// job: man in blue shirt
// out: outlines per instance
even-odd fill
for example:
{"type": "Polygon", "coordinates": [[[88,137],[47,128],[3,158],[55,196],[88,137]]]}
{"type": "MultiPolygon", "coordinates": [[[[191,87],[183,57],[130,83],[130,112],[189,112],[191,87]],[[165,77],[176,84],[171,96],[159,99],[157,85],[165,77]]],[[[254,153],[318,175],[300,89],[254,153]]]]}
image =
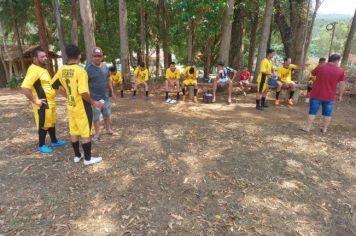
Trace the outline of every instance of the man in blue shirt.
{"type": "Polygon", "coordinates": [[[95,136],[94,134],[93,141],[98,140],[100,133],[100,125],[99,123],[100,119],[100,115],[102,114],[107,134],[114,135],[114,133],[111,127],[111,122],[110,118],[111,114],[111,103],[109,97],[109,89],[113,94],[112,84],[108,82],[109,78],[109,72],[108,68],[104,62],[103,64],[104,55],[102,49],[98,47],[94,47],[92,50],[92,62],[88,64],[85,68],[88,74],[89,80],[90,95],[93,100],[99,101],[104,104],[101,109],[93,108],[95,136]]]}

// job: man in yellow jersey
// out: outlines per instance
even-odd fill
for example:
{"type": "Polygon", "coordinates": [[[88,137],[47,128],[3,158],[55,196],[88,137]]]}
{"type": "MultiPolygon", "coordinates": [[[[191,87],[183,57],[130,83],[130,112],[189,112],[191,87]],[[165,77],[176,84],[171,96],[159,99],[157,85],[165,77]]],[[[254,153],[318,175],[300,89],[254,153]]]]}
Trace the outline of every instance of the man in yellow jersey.
{"type": "Polygon", "coordinates": [[[182,76],[183,74],[183,86],[182,90],[183,96],[183,101],[187,100],[186,99],[186,88],[189,86],[194,86],[194,95],[193,100],[196,104],[197,102],[197,94],[198,88],[197,79],[199,75],[199,71],[193,66],[187,66],[183,71],[182,76]]]}
{"type": "Polygon", "coordinates": [[[310,67],[309,77],[307,89],[307,93],[305,101],[307,103],[309,103],[310,99],[310,95],[312,90],[312,87],[316,80],[316,76],[314,76],[311,74],[311,70],[312,72],[317,66],[322,64],[326,63],[326,58],[320,58],[318,64],[318,65],[314,65],[310,67]]]}
{"type": "Polygon", "coordinates": [[[216,98],[216,90],[218,85],[225,86],[223,85],[228,84],[228,104],[230,104],[232,95],[233,81],[236,77],[237,75],[237,71],[231,68],[226,66],[226,68],[224,62],[220,62],[217,69],[218,71],[217,77],[213,84],[213,102],[215,102],[216,98]],[[231,75],[232,73],[232,77],[231,79],[231,75]]]}
{"type": "Polygon", "coordinates": [[[266,58],[264,58],[261,62],[261,63],[257,80],[257,84],[256,103],[256,109],[259,110],[263,110],[263,108],[267,108],[268,106],[266,103],[266,99],[268,91],[268,81],[271,75],[274,74],[274,70],[272,62],[272,58],[273,58],[275,53],[273,49],[268,49],[266,54],[266,58]]]}
{"type": "Polygon", "coordinates": [[[92,99],[89,93],[88,76],[87,72],[81,67],[78,64],[80,60],[80,49],[74,45],[69,45],[65,48],[68,59],[67,64],[61,67],[52,80],[52,87],[59,90],[59,84],[63,87],[66,93],[67,101],[68,120],[72,146],[75,154],[74,161],[76,163],[83,159],[79,149],[79,139],[84,152],[84,165],[89,165],[97,163],[101,161],[102,157],[91,157],[91,134],[93,118],[93,113],[92,106],[99,109],[104,105],[100,102],[92,99]]]}
{"type": "Polygon", "coordinates": [[[47,54],[39,47],[37,47],[32,50],[31,55],[33,63],[28,69],[24,80],[21,86],[23,93],[32,103],[36,125],[38,129],[39,141],[38,151],[45,153],[51,153],[53,150],[46,145],[45,141],[47,132],[49,133],[51,140],[51,147],[63,146],[66,142],[62,140],[58,140],[56,137],[56,132],[55,125],[56,121],[55,100],[55,91],[51,85],[51,77],[45,68],[48,62],[47,54]]]}
{"type": "Polygon", "coordinates": [[[166,77],[165,86],[166,96],[165,94],[165,99],[167,103],[175,103],[175,100],[173,99],[169,99],[169,86],[175,86],[177,91],[177,93],[176,100],[179,101],[180,95],[179,97],[180,89],[180,79],[181,75],[180,74],[180,70],[175,66],[175,62],[171,62],[169,68],[167,68],[165,76],[166,77]]]}
{"type": "Polygon", "coordinates": [[[148,89],[149,89],[148,85],[149,75],[148,69],[146,68],[145,63],[141,62],[139,66],[135,69],[134,74],[134,78],[132,82],[133,86],[133,94],[134,95],[130,96],[131,101],[136,99],[136,93],[138,84],[139,85],[144,85],[145,89],[145,101],[150,101],[151,99],[151,98],[148,94],[148,89]]]}
{"type": "MultiPolygon", "coordinates": [[[[119,70],[118,72],[117,69],[115,66],[111,66],[109,69],[110,73],[110,78],[109,83],[111,84],[110,87],[110,88],[114,88],[112,89],[115,90],[116,87],[119,87],[120,89],[120,95],[122,99],[124,97],[123,88],[123,79],[122,74],[119,70]]],[[[115,100],[116,98],[116,96],[115,91],[112,91],[111,92],[112,96],[115,100]]]]}
{"type": "Polygon", "coordinates": [[[291,58],[284,58],[284,60],[283,65],[278,68],[277,71],[277,76],[278,80],[277,83],[276,96],[275,105],[280,105],[280,103],[279,96],[282,88],[289,89],[291,90],[290,93],[288,101],[288,105],[293,105],[293,101],[292,99],[295,92],[296,85],[294,81],[292,81],[292,75],[295,70],[299,70],[305,66],[298,66],[294,64],[291,64],[291,58]]]}

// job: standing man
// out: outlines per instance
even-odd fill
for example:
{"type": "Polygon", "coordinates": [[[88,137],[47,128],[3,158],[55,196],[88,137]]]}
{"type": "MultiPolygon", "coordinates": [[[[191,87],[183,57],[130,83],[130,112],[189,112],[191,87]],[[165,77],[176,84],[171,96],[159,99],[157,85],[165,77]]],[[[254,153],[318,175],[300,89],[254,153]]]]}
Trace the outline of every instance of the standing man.
{"type": "Polygon", "coordinates": [[[175,86],[177,91],[177,93],[176,100],[179,101],[180,95],[179,97],[180,89],[180,70],[175,66],[175,62],[171,62],[169,68],[167,68],[165,78],[166,76],[165,87],[166,92],[165,99],[167,103],[171,102],[171,99],[169,99],[169,86],[175,86]]]}
{"type": "Polygon", "coordinates": [[[103,63],[104,55],[102,49],[98,47],[94,47],[92,50],[92,63],[88,64],[85,68],[88,74],[89,80],[90,95],[93,100],[98,101],[102,101],[103,105],[100,109],[93,107],[94,120],[94,124],[95,134],[93,138],[93,142],[99,139],[100,131],[100,115],[102,114],[107,134],[114,135],[114,131],[112,130],[110,117],[111,115],[111,102],[109,98],[109,89],[113,92],[112,86],[110,87],[111,83],[109,83],[109,71],[107,66],[103,63]]]}
{"type": "Polygon", "coordinates": [[[257,84],[256,103],[256,109],[259,110],[263,110],[263,108],[267,108],[268,106],[266,103],[266,99],[268,91],[268,81],[270,77],[274,72],[272,61],[272,57],[273,58],[275,53],[273,49],[268,49],[266,54],[266,58],[264,58],[261,62],[261,63],[257,80],[257,84]]]}
{"type": "Polygon", "coordinates": [[[101,161],[102,157],[91,157],[91,136],[93,116],[92,106],[96,109],[101,109],[102,103],[96,101],[89,96],[88,76],[85,70],[77,64],[80,62],[80,51],[78,47],[74,45],[69,45],[65,48],[68,59],[67,64],[62,66],[53,78],[52,83],[53,88],[58,89],[60,84],[64,88],[67,96],[67,104],[68,120],[72,146],[75,154],[74,161],[76,163],[83,159],[79,149],[79,140],[81,141],[81,145],[84,152],[84,165],[89,165],[97,163],[101,161]]]}
{"type": "Polygon", "coordinates": [[[228,84],[228,101],[229,105],[231,103],[232,89],[232,82],[235,78],[237,75],[237,71],[229,67],[225,67],[224,63],[220,62],[218,65],[218,72],[216,80],[214,80],[213,85],[213,102],[217,101],[216,100],[216,90],[218,85],[225,86],[223,85],[228,84]],[[230,78],[230,74],[233,73],[232,79],[230,78]]]}
{"type": "Polygon", "coordinates": [[[344,93],[347,79],[345,75],[344,70],[339,67],[340,55],[334,54],[329,57],[328,63],[320,65],[313,70],[311,74],[317,78],[314,85],[311,94],[310,106],[309,113],[306,126],[302,130],[309,133],[316,115],[321,105],[322,107],[322,114],[324,117],[324,124],[321,130],[322,134],[326,132],[331,121],[331,119],[337,87],[339,83],[339,93],[338,100],[342,102],[342,97],[344,93]]]}
{"type": "Polygon", "coordinates": [[[34,63],[29,67],[24,80],[21,86],[23,93],[32,103],[36,125],[38,129],[39,140],[38,151],[45,153],[51,153],[53,150],[46,145],[45,141],[47,132],[49,133],[51,140],[51,147],[63,146],[66,142],[63,140],[58,140],[56,137],[56,132],[55,125],[56,121],[55,100],[55,91],[51,85],[51,77],[45,68],[48,63],[48,59],[44,50],[39,47],[32,49],[31,56],[34,63]]]}
{"type": "Polygon", "coordinates": [[[134,78],[132,82],[133,86],[133,94],[130,98],[131,100],[135,100],[136,98],[136,96],[137,86],[143,84],[145,88],[145,101],[150,101],[151,99],[148,94],[148,86],[149,74],[148,70],[145,66],[145,63],[141,62],[139,66],[135,69],[134,74],[134,78]]]}

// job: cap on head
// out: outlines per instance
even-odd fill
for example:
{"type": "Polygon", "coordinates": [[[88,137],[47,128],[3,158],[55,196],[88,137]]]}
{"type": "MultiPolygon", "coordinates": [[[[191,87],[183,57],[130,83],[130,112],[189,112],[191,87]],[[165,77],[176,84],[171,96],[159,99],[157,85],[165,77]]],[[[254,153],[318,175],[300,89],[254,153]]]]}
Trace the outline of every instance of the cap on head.
{"type": "Polygon", "coordinates": [[[103,51],[102,50],[100,47],[94,47],[92,50],[92,55],[103,55],[103,51]]]}

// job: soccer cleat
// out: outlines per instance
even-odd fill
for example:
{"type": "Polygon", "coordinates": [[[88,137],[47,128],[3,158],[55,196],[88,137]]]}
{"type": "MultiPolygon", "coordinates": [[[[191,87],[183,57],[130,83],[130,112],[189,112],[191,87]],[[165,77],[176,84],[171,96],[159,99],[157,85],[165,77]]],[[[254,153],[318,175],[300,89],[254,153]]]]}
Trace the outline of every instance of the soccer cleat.
{"type": "Polygon", "coordinates": [[[102,161],[102,157],[91,157],[91,159],[89,160],[84,160],[84,165],[90,165],[98,163],[102,161]]]}
{"type": "Polygon", "coordinates": [[[172,99],[171,98],[167,98],[169,99],[166,99],[166,103],[170,103],[172,99]]]}
{"type": "Polygon", "coordinates": [[[197,97],[198,96],[194,96],[193,98],[193,102],[196,103],[198,102],[197,97]]]}
{"type": "Polygon", "coordinates": [[[288,105],[293,105],[293,100],[292,99],[288,99],[288,101],[287,99],[288,105]]]}
{"type": "Polygon", "coordinates": [[[262,106],[256,106],[256,109],[262,111],[264,110],[262,106]]]}
{"type": "Polygon", "coordinates": [[[276,101],[275,99],[275,104],[276,106],[280,105],[280,101],[277,99],[276,101]]]}
{"type": "Polygon", "coordinates": [[[81,157],[74,157],[73,161],[74,159],[74,163],[76,163],[81,162],[79,161],[83,158],[81,157]]]}
{"type": "Polygon", "coordinates": [[[136,100],[136,96],[130,96],[129,99],[132,100],[136,100]]]}
{"type": "Polygon", "coordinates": [[[39,150],[42,154],[43,153],[47,154],[52,153],[53,150],[47,146],[45,145],[40,146],[42,147],[38,147],[38,152],[39,150]]]}
{"type": "Polygon", "coordinates": [[[261,106],[264,108],[268,108],[269,106],[265,103],[264,102],[261,106]]]}
{"type": "Polygon", "coordinates": [[[65,145],[67,142],[64,140],[57,140],[57,142],[55,143],[51,143],[51,147],[56,147],[65,145]]]}

